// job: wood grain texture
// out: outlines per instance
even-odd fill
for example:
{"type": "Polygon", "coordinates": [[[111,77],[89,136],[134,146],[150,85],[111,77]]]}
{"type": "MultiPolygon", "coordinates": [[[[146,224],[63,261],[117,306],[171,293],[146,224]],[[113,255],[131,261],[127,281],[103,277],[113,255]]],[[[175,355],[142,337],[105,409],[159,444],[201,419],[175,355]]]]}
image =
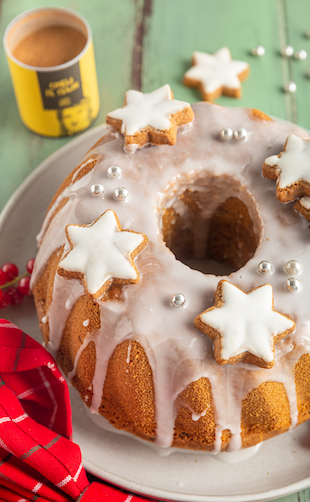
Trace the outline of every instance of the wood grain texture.
{"type": "Polygon", "coordinates": [[[290,80],[295,81],[297,85],[297,92],[291,96],[291,108],[292,120],[304,127],[310,129],[310,79],[307,75],[310,69],[310,40],[306,35],[309,30],[310,24],[310,2],[304,2],[301,0],[282,0],[284,20],[286,29],[287,44],[291,45],[296,50],[305,49],[308,54],[308,59],[301,61],[292,58],[287,61],[289,76],[290,80]]]}
{"type": "MultiPolygon", "coordinates": [[[[305,36],[310,29],[310,0],[261,0],[256,2],[245,0],[147,0],[62,0],[61,5],[76,10],[87,19],[92,29],[101,103],[100,113],[92,128],[103,122],[108,112],[122,105],[126,90],[133,88],[148,92],[166,83],[170,84],[176,98],[192,102],[201,100],[198,90],[185,87],[182,83],[183,74],[190,67],[192,51],[198,50],[212,53],[225,45],[229,47],[234,59],[247,61],[251,68],[250,78],[242,84],[243,96],[240,100],[224,97],[215,100],[220,105],[254,107],[260,109],[268,114],[292,121],[310,129],[310,79],[306,75],[310,68],[310,39],[305,36]],[[283,58],[280,52],[282,46],[290,44],[297,50],[306,49],[309,55],[305,61],[283,58]],[[285,93],[283,87],[290,79],[297,83],[297,91],[294,95],[285,93]],[[266,53],[260,58],[252,55],[251,50],[258,45],[264,45],[266,53]]],[[[50,139],[37,136],[26,129],[19,119],[4,51],[1,46],[0,53],[0,211],[13,192],[34,168],[70,139],[50,139]]],[[[55,0],[0,0],[1,15],[0,32],[2,38],[6,26],[15,16],[28,9],[50,5],[60,5],[55,0]]],[[[310,489],[278,500],[282,502],[310,502],[310,489]]]]}

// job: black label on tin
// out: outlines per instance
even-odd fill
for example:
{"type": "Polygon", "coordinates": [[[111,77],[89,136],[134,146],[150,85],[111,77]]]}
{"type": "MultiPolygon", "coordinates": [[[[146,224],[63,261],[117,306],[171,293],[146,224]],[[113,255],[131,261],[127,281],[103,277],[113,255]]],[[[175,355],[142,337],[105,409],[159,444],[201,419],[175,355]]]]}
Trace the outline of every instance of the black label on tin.
{"type": "Polygon", "coordinates": [[[82,87],[81,82],[79,62],[78,62],[66,69],[53,71],[37,72],[43,103],[44,109],[55,110],[70,107],[78,103],[83,97],[82,87]]]}

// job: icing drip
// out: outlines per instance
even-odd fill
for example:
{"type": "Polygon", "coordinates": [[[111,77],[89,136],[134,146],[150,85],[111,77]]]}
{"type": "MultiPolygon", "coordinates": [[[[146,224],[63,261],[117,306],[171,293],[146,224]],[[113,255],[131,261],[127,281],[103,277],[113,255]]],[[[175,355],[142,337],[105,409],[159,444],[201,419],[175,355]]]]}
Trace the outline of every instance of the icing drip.
{"type": "Polygon", "coordinates": [[[128,349],[126,361],[127,364],[131,363],[130,362],[131,346],[131,340],[129,340],[128,349]]]}
{"type": "Polygon", "coordinates": [[[39,233],[37,237],[37,241],[40,246],[44,235],[49,225],[54,213],[55,209],[60,205],[62,201],[68,197],[75,197],[80,189],[88,185],[92,174],[89,173],[78,180],[79,181],[74,182],[78,175],[88,164],[93,162],[95,159],[91,158],[86,162],[82,164],[79,170],[77,170],[72,178],[72,184],[65,188],[59,195],[56,199],[54,203],[50,208],[45,217],[43,224],[39,233]],[[71,189],[74,185],[74,190],[71,189]]]}
{"type": "Polygon", "coordinates": [[[310,208],[310,197],[302,197],[299,201],[303,207],[304,205],[304,207],[309,210],[310,208]]]}
{"type": "Polygon", "coordinates": [[[93,394],[90,408],[93,413],[97,413],[101,403],[102,397],[102,381],[104,383],[109,360],[118,344],[125,338],[126,340],[130,334],[131,336],[131,322],[126,322],[126,318],[123,317],[119,320],[117,311],[107,310],[103,316],[101,310],[100,330],[93,335],[92,334],[91,340],[95,343],[96,357],[99,362],[96,366],[92,384],[93,386],[93,394]],[[115,336],[110,336],[111,332],[115,336]]]}
{"type": "Polygon", "coordinates": [[[80,357],[82,353],[86,348],[90,342],[94,340],[94,336],[89,335],[89,332],[85,337],[76,354],[74,362],[73,369],[68,373],[67,377],[71,382],[73,378],[74,378],[76,374],[76,370],[78,363],[80,357]]]}
{"type": "Polygon", "coordinates": [[[56,358],[63,332],[70,313],[70,308],[75,304],[77,300],[84,292],[82,285],[76,281],[72,280],[63,281],[61,277],[56,274],[54,282],[52,301],[47,314],[49,322],[49,340],[47,344],[47,348],[53,355],[56,358]],[[66,308],[63,308],[64,305],[62,295],[66,298],[65,302],[66,308]]]}
{"type": "Polygon", "coordinates": [[[231,431],[232,436],[229,444],[228,451],[238,451],[241,447],[241,403],[244,396],[244,382],[246,371],[245,369],[241,369],[230,366],[226,366],[222,373],[221,378],[217,377],[216,381],[210,379],[212,391],[212,396],[215,404],[216,420],[216,426],[214,448],[214,453],[220,452],[221,448],[222,435],[223,431],[227,429],[231,431]]]}
{"type": "Polygon", "coordinates": [[[202,413],[198,414],[197,414],[193,412],[192,415],[192,419],[193,421],[197,421],[202,417],[206,415],[206,411],[208,410],[204,410],[202,413]]]}

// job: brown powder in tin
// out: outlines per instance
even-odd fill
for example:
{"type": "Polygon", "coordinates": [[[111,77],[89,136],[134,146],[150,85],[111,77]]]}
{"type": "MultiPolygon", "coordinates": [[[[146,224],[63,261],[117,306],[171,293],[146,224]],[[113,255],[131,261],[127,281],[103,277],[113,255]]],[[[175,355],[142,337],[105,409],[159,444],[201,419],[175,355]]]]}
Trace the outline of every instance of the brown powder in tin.
{"type": "Polygon", "coordinates": [[[87,40],[84,34],[74,28],[63,26],[51,26],[36,31],[22,39],[12,52],[15,58],[27,65],[41,67],[53,67],[68,62],[78,55],[84,48],[87,40]]]}

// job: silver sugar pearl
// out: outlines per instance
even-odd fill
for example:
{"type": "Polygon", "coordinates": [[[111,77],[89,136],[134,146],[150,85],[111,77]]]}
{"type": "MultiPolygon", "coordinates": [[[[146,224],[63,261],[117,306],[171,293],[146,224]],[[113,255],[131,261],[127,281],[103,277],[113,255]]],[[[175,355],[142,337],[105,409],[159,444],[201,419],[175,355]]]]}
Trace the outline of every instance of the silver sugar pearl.
{"type": "Polygon", "coordinates": [[[129,194],[128,190],[124,187],[119,187],[115,190],[114,195],[115,199],[119,201],[124,201],[128,198],[129,194]]]}
{"type": "Polygon", "coordinates": [[[255,47],[251,51],[253,55],[258,56],[263,56],[265,53],[265,48],[263,46],[259,45],[255,47]]]}
{"type": "Polygon", "coordinates": [[[232,139],[233,137],[233,132],[231,128],[225,128],[220,131],[220,139],[224,141],[228,141],[232,139]]]}
{"type": "Polygon", "coordinates": [[[181,293],[177,293],[172,297],[171,302],[171,304],[175,307],[181,307],[185,306],[186,302],[186,300],[185,296],[181,293]]]}
{"type": "Polygon", "coordinates": [[[295,59],[301,60],[305,60],[307,58],[307,54],[306,50],[302,49],[303,50],[296,51],[294,54],[295,59]]]}
{"type": "Polygon", "coordinates": [[[292,82],[289,82],[284,85],[284,89],[286,92],[295,93],[297,89],[297,86],[295,82],[291,81],[292,82]]]}
{"type": "Polygon", "coordinates": [[[122,170],[119,166],[113,165],[108,168],[107,173],[109,178],[120,178],[122,174],[122,170]]]}
{"type": "Polygon", "coordinates": [[[296,260],[289,260],[284,267],[284,269],[286,273],[293,276],[298,275],[301,273],[301,267],[300,263],[296,260]]]}
{"type": "Polygon", "coordinates": [[[286,289],[291,292],[297,292],[301,290],[301,285],[299,279],[298,279],[294,277],[291,277],[287,279],[286,284],[286,289]]]}
{"type": "Polygon", "coordinates": [[[294,54],[294,50],[292,46],[289,45],[284,47],[281,50],[281,52],[282,56],[289,57],[290,57],[294,54]]]}
{"type": "Polygon", "coordinates": [[[234,138],[238,141],[246,141],[248,137],[248,134],[246,129],[244,128],[239,128],[235,130],[233,134],[234,134],[234,138]]]}
{"type": "Polygon", "coordinates": [[[102,197],[104,194],[105,190],[102,184],[98,183],[94,183],[90,188],[92,196],[95,197],[102,197]]]}
{"type": "Polygon", "coordinates": [[[273,273],[273,268],[270,262],[265,260],[260,262],[257,268],[258,273],[262,275],[271,274],[273,273]]]}

